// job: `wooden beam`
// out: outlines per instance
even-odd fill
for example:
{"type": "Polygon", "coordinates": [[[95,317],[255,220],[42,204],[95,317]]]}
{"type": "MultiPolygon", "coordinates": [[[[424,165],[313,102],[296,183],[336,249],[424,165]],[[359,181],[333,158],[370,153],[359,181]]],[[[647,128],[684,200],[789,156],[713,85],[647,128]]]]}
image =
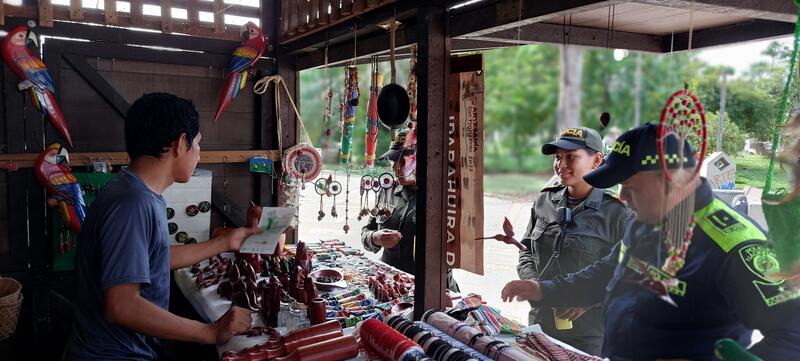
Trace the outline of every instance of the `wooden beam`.
{"type": "MultiPolygon", "coordinates": [[[[66,48],[70,53],[88,55],[99,57],[123,59],[138,61],[151,62],[157,61],[161,63],[200,66],[209,67],[209,66],[221,68],[227,66],[230,56],[218,54],[210,54],[188,53],[150,49],[109,43],[91,42],[91,43],[60,40],[66,43],[66,48]]],[[[53,43],[60,39],[52,39],[53,43]]]]}
{"type": "Polygon", "coordinates": [[[116,2],[116,0],[104,0],[104,11],[105,23],[111,25],[116,25],[118,21],[116,2]]]}
{"type": "Polygon", "coordinates": [[[452,10],[450,17],[450,36],[455,38],[464,36],[473,37],[480,36],[524,25],[540,22],[549,18],[606,7],[611,3],[623,3],[629,0],[567,0],[551,1],[529,0],[501,0],[490,2],[486,5],[452,10]],[[518,8],[522,3],[522,10],[518,8]]]}
{"type": "MultiPolygon", "coordinates": [[[[792,34],[794,31],[795,24],[791,23],[759,19],[740,23],[705,29],[694,31],[692,37],[692,49],[756,40],[773,38],[792,34]]],[[[662,37],[662,52],[667,53],[671,51],[681,51],[688,50],[688,45],[689,32],[674,35],[674,44],[672,36],[668,35],[662,37]]]]}
{"type": "Polygon", "coordinates": [[[425,181],[417,190],[415,265],[415,319],[419,319],[426,310],[432,309],[443,310],[446,304],[445,295],[446,281],[445,242],[446,236],[442,221],[445,217],[447,160],[445,155],[447,140],[446,118],[448,109],[446,80],[449,73],[450,42],[445,24],[446,20],[446,11],[445,7],[423,6],[418,13],[418,55],[417,74],[419,83],[418,92],[418,158],[417,179],[425,181]]]}
{"type": "Polygon", "coordinates": [[[88,63],[85,56],[72,54],[62,54],[67,61],[84,80],[115,110],[120,117],[124,119],[130,106],[123,96],[118,93],[114,87],[110,84],[93,68],[88,63]]]}
{"type": "MultiPolygon", "coordinates": [[[[260,156],[267,157],[275,162],[280,160],[278,150],[246,150],[244,151],[201,151],[199,164],[245,163],[249,162],[249,158],[260,156]]],[[[124,165],[130,163],[130,159],[126,152],[91,152],[87,153],[69,153],[70,166],[86,166],[91,165],[93,161],[101,160],[105,160],[109,162],[113,165],[124,165]]],[[[5,164],[12,163],[21,168],[29,168],[34,166],[34,162],[38,157],[40,153],[7,153],[5,154],[0,154],[0,164],[5,164]]]]}
{"type": "MultiPolygon", "coordinates": [[[[346,61],[353,60],[354,53],[358,58],[381,54],[388,51],[389,36],[386,32],[382,31],[363,38],[359,37],[357,47],[354,52],[354,46],[353,42],[345,42],[328,48],[328,62],[329,66],[334,66],[346,61]]],[[[403,48],[416,42],[418,33],[412,23],[404,26],[396,31],[396,48],[403,48]]],[[[300,70],[316,67],[324,64],[324,47],[323,49],[307,55],[299,56],[295,57],[296,66],[300,70]]]]}
{"type": "MultiPolygon", "coordinates": [[[[564,42],[564,33],[569,30],[568,40],[569,44],[597,47],[608,47],[607,29],[572,26],[567,29],[560,24],[540,23],[534,23],[519,28],[519,38],[517,29],[509,29],[479,36],[467,37],[466,39],[508,43],[509,45],[543,43],[551,43],[560,44],[564,42]]],[[[613,31],[613,47],[634,50],[652,52],[662,52],[662,36],[613,31]]]]}
{"type": "Polygon", "coordinates": [[[696,11],[739,16],[757,19],[769,20],[787,22],[795,22],[797,15],[797,9],[792,1],[780,0],[635,0],[635,2],[668,7],[679,8],[686,10],[693,9],[696,11]]]}
{"type": "Polygon", "coordinates": [[[53,8],[51,0],[39,0],[38,3],[39,21],[38,25],[44,27],[53,27],[53,8]]]}
{"type": "MultiPolygon", "coordinates": [[[[70,11],[70,20],[79,20],[83,19],[84,11],[82,4],[82,0],[70,0],[69,13],[70,11]]],[[[133,2],[138,0],[132,0],[131,8],[133,12],[133,2]]]]}

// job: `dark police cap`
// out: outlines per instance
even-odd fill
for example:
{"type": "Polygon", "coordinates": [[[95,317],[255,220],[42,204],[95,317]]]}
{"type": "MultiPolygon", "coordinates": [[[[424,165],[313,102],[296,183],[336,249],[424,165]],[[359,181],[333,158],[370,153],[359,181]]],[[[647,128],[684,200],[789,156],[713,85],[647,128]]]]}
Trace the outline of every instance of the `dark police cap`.
{"type": "MultiPolygon", "coordinates": [[[[658,170],[662,169],[656,142],[658,135],[658,125],[648,123],[625,132],[618,138],[601,166],[584,176],[584,180],[592,186],[600,188],[609,188],[623,182],[640,171],[653,170],[658,170]]],[[[667,168],[674,169],[680,167],[679,156],[683,156],[683,168],[692,168],[696,167],[695,152],[688,141],[684,141],[683,149],[679,150],[677,137],[667,136],[664,141],[665,145],[664,153],[667,160],[667,168]]]]}

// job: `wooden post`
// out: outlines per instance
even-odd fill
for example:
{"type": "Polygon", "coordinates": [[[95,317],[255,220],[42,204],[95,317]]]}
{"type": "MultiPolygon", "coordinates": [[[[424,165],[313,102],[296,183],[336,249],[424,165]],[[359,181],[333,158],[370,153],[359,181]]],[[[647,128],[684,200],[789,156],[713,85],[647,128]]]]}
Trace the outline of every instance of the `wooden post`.
{"type": "MultiPolygon", "coordinates": [[[[280,100],[281,101],[280,108],[281,113],[279,116],[281,123],[282,134],[277,134],[280,138],[281,146],[283,151],[295,145],[299,142],[299,126],[297,118],[287,96],[282,92],[280,100]]],[[[295,102],[296,106],[300,109],[299,88],[299,72],[295,69],[294,58],[278,55],[278,74],[282,76],[286,83],[288,89],[295,102]]],[[[298,239],[297,229],[287,232],[286,242],[290,244],[296,243],[298,239]]],[[[285,205],[286,198],[283,192],[278,192],[278,206],[285,205]]]]}
{"type": "Polygon", "coordinates": [[[296,34],[297,30],[297,19],[298,15],[297,0],[282,0],[289,3],[289,10],[288,15],[289,13],[288,19],[289,25],[287,33],[288,35],[292,35],[296,34]]]}
{"type": "Polygon", "coordinates": [[[346,16],[351,14],[352,10],[353,0],[342,0],[341,3],[341,10],[340,12],[342,16],[346,16]]]}
{"type": "MultiPolygon", "coordinates": [[[[140,25],[144,23],[143,14],[143,9],[142,0],[131,0],[130,5],[131,25],[140,25]]],[[[80,2],[80,0],[76,0],[74,1],[80,2]]]]}
{"type": "Polygon", "coordinates": [[[38,4],[39,20],[39,26],[48,27],[53,27],[53,9],[51,0],[39,0],[38,4]]]}
{"type": "Polygon", "coordinates": [[[327,25],[329,22],[329,16],[330,0],[313,0],[319,2],[319,19],[318,23],[321,25],[327,25]]]}
{"type": "Polygon", "coordinates": [[[417,231],[415,255],[415,318],[419,319],[426,310],[431,309],[443,310],[446,304],[445,295],[447,267],[445,261],[445,231],[442,220],[445,216],[446,195],[445,180],[447,169],[446,149],[447,139],[446,119],[448,106],[447,101],[447,79],[449,72],[450,40],[446,30],[446,12],[444,7],[427,5],[418,8],[418,55],[419,61],[417,67],[418,85],[418,159],[417,180],[425,180],[419,185],[417,197],[417,231]]]}
{"type": "MultiPolygon", "coordinates": [[[[79,20],[83,19],[84,15],[84,11],[82,5],[82,1],[80,0],[70,0],[70,5],[69,9],[70,13],[70,19],[73,20],[79,20]]],[[[131,10],[133,13],[133,5],[131,5],[131,10]]]]}
{"type": "Polygon", "coordinates": [[[281,22],[280,33],[282,37],[288,35],[291,26],[290,15],[290,6],[288,1],[282,0],[284,1],[280,1],[281,5],[280,12],[280,24],[281,22]]]}
{"type": "Polygon", "coordinates": [[[364,11],[366,7],[365,0],[353,0],[353,13],[357,13],[356,14],[360,13],[364,11]]]}
{"type": "Polygon", "coordinates": [[[340,19],[341,9],[341,1],[339,0],[332,0],[331,3],[331,11],[329,15],[329,21],[332,23],[336,22],[340,19]]]}
{"type": "MultiPolygon", "coordinates": [[[[160,0],[161,8],[161,26],[162,32],[167,33],[172,33],[172,17],[171,13],[172,5],[172,0],[160,0]]],[[[115,1],[111,0],[109,1],[115,1]]]]}
{"type": "Polygon", "coordinates": [[[320,9],[320,1],[316,0],[310,0],[310,7],[309,28],[315,28],[320,22],[320,16],[321,18],[320,9]]]}
{"type": "Polygon", "coordinates": [[[189,32],[196,31],[199,24],[199,19],[198,0],[187,0],[186,4],[187,8],[187,19],[189,32]]]}
{"type": "Polygon", "coordinates": [[[225,26],[224,15],[223,10],[225,6],[223,0],[214,0],[213,6],[214,18],[214,33],[220,34],[225,32],[225,26]]]}
{"type": "Polygon", "coordinates": [[[309,21],[308,17],[309,13],[309,5],[308,0],[298,0],[299,11],[298,22],[298,27],[297,31],[302,33],[308,31],[309,25],[308,27],[309,21]]]}
{"type": "Polygon", "coordinates": [[[378,5],[379,4],[379,0],[367,0],[366,3],[367,8],[372,8],[378,5]]]}
{"type": "Polygon", "coordinates": [[[116,4],[116,0],[104,0],[104,20],[106,24],[115,25],[118,23],[117,11],[116,4]]]}

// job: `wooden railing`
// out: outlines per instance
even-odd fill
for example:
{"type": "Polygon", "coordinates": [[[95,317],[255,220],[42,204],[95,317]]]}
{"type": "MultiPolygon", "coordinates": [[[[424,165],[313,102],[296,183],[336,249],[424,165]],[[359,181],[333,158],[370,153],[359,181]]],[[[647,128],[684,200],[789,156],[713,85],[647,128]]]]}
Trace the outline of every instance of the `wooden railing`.
{"type": "Polygon", "coordinates": [[[261,8],[234,4],[227,4],[222,0],[129,0],[130,12],[119,11],[116,0],[103,0],[103,9],[88,8],[82,7],[82,0],[70,0],[69,6],[54,5],[51,0],[23,0],[22,5],[18,6],[8,4],[0,5],[0,25],[4,25],[4,16],[20,17],[38,20],[39,26],[52,27],[54,22],[59,20],[158,30],[167,33],[180,33],[209,38],[233,40],[241,40],[240,25],[226,24],[225,15],[231,15],[256,19],[261,18],[261,8]],[[160,15],[149,15],[144,10],[145,5],[160,7],[160,15]],[[173,17],[173,10],[186,10],[186,19],[173,17]],[[207,13],[201,21],[201,12],[207,13]]]}
{"type": "Polygon", "coordinates": [[[280,43],[284,44],[324,29],[390,3],[394,4],[395,0],[281,0],[281,25],[280,30],[281,36],[280,43]]]}

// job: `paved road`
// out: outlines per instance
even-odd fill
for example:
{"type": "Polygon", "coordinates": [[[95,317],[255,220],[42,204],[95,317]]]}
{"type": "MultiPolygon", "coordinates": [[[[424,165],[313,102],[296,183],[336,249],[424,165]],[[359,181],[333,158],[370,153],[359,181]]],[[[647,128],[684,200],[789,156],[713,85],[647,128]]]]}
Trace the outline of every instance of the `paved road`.
{"type": "MultiPolygon", "coordinates": [[[[336,199],[337,219],[330,216],[333,198],[323,198],[323,209],[326,215],[321,221],[317,220],[320,204],[320,197],[315,191],[313,185],[308,184],[301,194],[300,225],[300,240],[338,239],[345,241],[350,247],[361,248],[360,231],[368,219],[357,220],[359,205],[359,181],[361,176],[354,173],[350,180],[349,233],[345,234],[342,228],[345,220],[345,190],[336,199]]],[[[474,292],[480,294],[488,304],[501,310],[502,314],[527,325],[527,313],[530,306],[526,303],[503,303],[500,299],[500,291],[506,282],[516,278],[517,249],[512,246],[493,241],[485,241],[484,246],[484,276],[478,275],[460,270],[455,270],[455,277],[464,293],[474,292]]],[[[494,197],[487,195],[484,199],[484,233],[489,235],[501,232],[502,218],[507,217],[512,221],[516,234],[522,234],[527,224],[531,201],[525,200],[494,197]]],[[[346,185],[346,175],[339,173],[333,173],[334,179],[346,185]]],[[[379,258],[380,254],[367,253],[369,257],[379,258]]],[[[332,172],[323,172],[323,176],[327,177],[332,172]]],[[[369,197],[373,202],[375,197],[369,197]]]]}

